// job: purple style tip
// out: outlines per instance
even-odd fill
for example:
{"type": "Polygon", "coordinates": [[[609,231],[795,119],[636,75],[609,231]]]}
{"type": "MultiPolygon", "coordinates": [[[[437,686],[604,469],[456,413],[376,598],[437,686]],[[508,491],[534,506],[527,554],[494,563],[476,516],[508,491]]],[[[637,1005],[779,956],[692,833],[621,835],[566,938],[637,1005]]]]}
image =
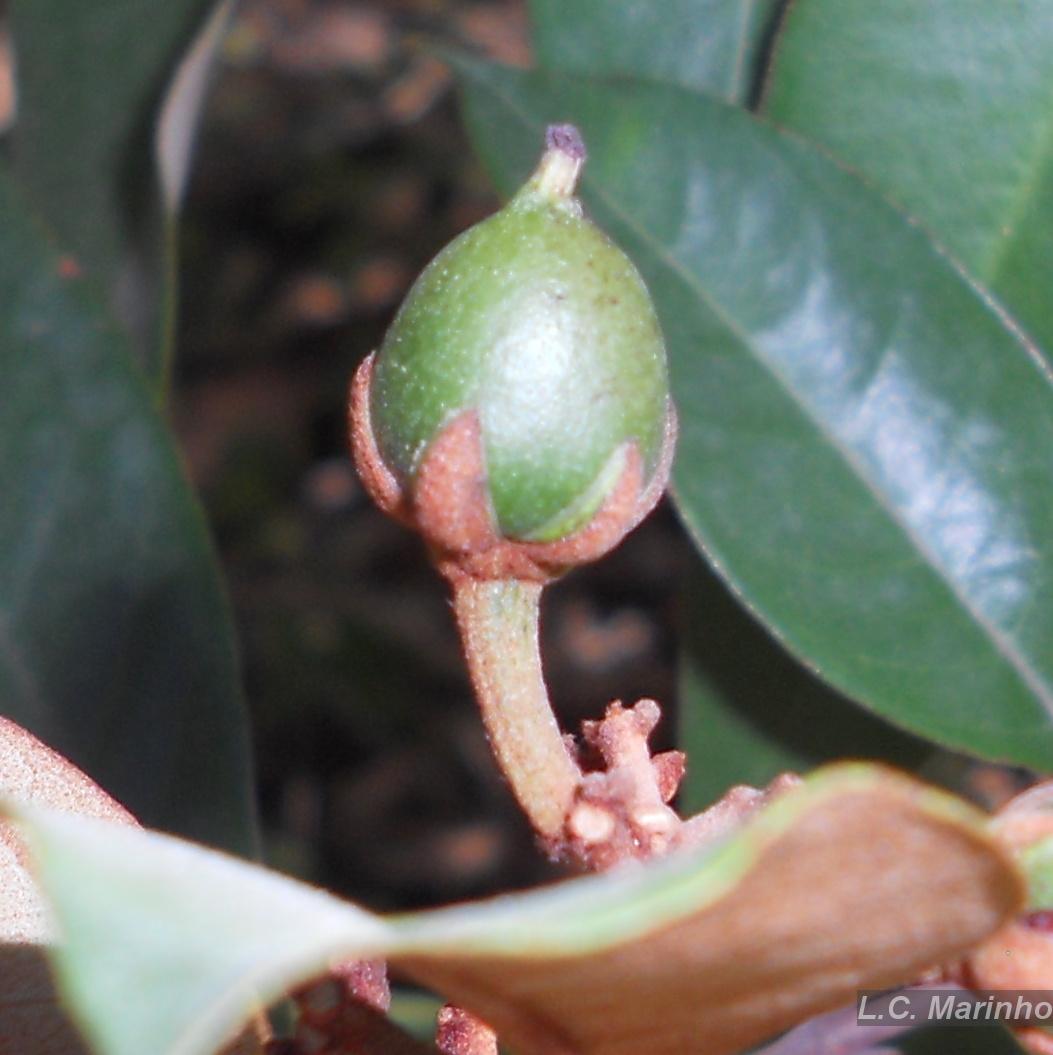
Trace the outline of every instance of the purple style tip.
{"type": "Polygon", "coordinates": [[[550,150],[555,149],[576,160],[585,161],[587,152],[583,140],[576,126],[570,124],[548,125],[545,138],[546,148],[550,150]]]}

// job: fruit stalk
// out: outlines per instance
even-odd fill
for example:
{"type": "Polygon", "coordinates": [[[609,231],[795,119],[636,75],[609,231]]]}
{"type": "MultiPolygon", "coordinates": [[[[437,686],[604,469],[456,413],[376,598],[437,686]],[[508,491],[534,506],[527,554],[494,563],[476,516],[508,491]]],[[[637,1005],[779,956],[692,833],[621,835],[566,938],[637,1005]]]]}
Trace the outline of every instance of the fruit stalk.
{"type": "Polygon", "coordinates": [[[544,584],[614,548],[656,504],[666,484],[675,443],[676,415],[670,399],[665,350],[657,315],[643,280],[624,253],[589,220],[574,194],[587,151],[576,128],[550,126],[538,168],[504,208],[452,241],[427,267],[410,290],[382,344],[356,371],[349,407],[354,458],[364,485],[380,507],[420,532],[440,573],[449,581],[470,674],[494,753],[524,811],[553,854],[598,861],[596,825],[572,813],[587,782],[593,794],[585,813],[604,817],[611,833],[626,831],[625,847],[640,850],[641,815],[667,817],[657,773],[645,745],[652,724],[647,715],[608,715],[598,736],[616,774],[606,781],[583,775],[556,722],[545,690],[538,645],[539,597],[544,584]]]}
{"type": "Polygon", "coordinates": [[[542,673],[538,639],[540,584],[515,580],[478,580],[466,578],[454,585],[454,607],[472,681],[491,746],[520,805],[540,835],[553,842],[561,836],[581,775],[563,740],[551,708],[542,673]]]}

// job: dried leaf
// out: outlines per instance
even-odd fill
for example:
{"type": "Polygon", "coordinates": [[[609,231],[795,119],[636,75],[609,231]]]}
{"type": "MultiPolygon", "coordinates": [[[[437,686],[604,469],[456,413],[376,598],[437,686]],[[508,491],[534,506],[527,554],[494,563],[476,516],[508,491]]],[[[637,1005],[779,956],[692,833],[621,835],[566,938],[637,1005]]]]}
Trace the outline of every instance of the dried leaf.
{"type": "Polygon", "coordinates": [[[903,985],[931,964],[960,957],[1023,907],[1023,878],[981,814],[960,801],[878,766],[844,765],[820,771],[757,814],[740,832],[713,847],[486,903],[384,919],[246,863],[157,834],[37,811],[22,813],[42,878],[67,938],[55,961],[63,987],[99,1051],[112,1055],[206,1055],[254,1010],[257,992],[270,999],[326,970],[334,957],[387,955],[398,968],[486,1020],[519,1055],[690,1055],[728,1055],[853,998],[856,988],[903,985]]]}
{"type": "Polygon", "coordinates": [[[440,953],[400,961],[417,978],[482,1015],[516,1051],[528,1055],[615,1055],[737,1052],[810,1017],[852,1000],[857,989],[903,985],[927,967],[959,956],[1022,902],[1022,884],[1007,860],[950,800],[888,771],[850,767],[832,770],[774,805],[724,851],[752,843],[750,867],[722,898],[623,945],[598,947],[578,955],[553,956],[554,951],[518,946],[513,954],[490,948],[462,952],[452,941],[440,953]]]}
{"type": "MultiPolygon", "coordinates": [[[[14,722],[0,716],[0,797],[13,801],[35,804],[63,812],[135,825],[135,819],[77,767],[14,722]]],[[[0,820],[0,888],[4,892],[0,902],[0,942],[46,942],[52,937],[46,910],[29,872],[26,850],[10,824],[0,820]]]]}
{"type": "MultiPolygon", "coordinates": [[[[0,1052],[22,1055],[75,1055],[86,1050],[58,1003],[53,978],[42,945],[54,937],[51,917],[30,873],[27,850],[12,825],[0,820],[0,957],[0,1052]]],[[[0,716],[0,797],[32,803],[60,811],[130,825],[137,823],[129,813],[70,762],[11,721],[0,716]]]]}

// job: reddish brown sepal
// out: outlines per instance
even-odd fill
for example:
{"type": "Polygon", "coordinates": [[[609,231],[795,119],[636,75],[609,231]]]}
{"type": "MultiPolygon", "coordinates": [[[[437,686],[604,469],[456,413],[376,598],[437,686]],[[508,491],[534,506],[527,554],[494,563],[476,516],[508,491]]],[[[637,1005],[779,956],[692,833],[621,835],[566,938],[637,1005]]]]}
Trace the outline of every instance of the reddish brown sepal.
{"type": "Polygon", "coordinates": [[[418,473],[413,495],[414,524],[435,551],[454,559],[486,552],[499,544],[487,495],[487,483],[482,444],[481,426],[476,412],[469,410],[461,413],[442,430],[426,452],[418,473]]]}
{"type": "Polygon", "coordinates": [[[377,448],[372,428],[370,412],[370,389],[375,353],[370,353],[356,369],[351,385],[348,411],[352,454],[357,473],[366,491],[377,506],[390,515],[406,523],[412,523],[399,483],[384,463],[377,448]]]}
{"type": "Polygon", "coordinates": [[[677,432],[676,414],[670,401],[658,467],[649,481],[644,481],[644,466],[636,443],[625,444],[624,467],[613,489],[588,524],[566,538],[544,543],[507,539],[499,536],[488,495],[484,449],[478,413],[470,409],[460,412],[442,429],[424,455],[409,495],[405,492],[381,458],[372,429],[369,409],[373,354],[359,366],[353,379],[350,402],[350,420],[353,457],[364,487],[380,508],[419,531],[430,547],[439,570],[449,579],[515,579],[545,583],[572,567],[598,559],[616,546],[655,506],[668,483],[677,432]]]}

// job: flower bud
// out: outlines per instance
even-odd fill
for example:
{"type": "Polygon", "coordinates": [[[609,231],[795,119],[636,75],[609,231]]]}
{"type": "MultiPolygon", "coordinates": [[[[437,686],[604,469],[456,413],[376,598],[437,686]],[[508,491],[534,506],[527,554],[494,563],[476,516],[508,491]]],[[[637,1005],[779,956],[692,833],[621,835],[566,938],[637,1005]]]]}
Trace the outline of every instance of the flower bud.
{"type": "Polygon", "coordinates": [[[436,551],[441,567],[483,577],[544,578],[611,549],[655,504],[667,481],[675,430],[662,337],[650,297],[634,265],[584,214],[572,192],[585,154],[579,135],[568,125],[551,128],[539,170],[504,208],[457,238],[430,263],[409,292],[380,349],[360,367],[352,392],[352,432],[359,471],[378,504],[416,526],[436,551]]]}

